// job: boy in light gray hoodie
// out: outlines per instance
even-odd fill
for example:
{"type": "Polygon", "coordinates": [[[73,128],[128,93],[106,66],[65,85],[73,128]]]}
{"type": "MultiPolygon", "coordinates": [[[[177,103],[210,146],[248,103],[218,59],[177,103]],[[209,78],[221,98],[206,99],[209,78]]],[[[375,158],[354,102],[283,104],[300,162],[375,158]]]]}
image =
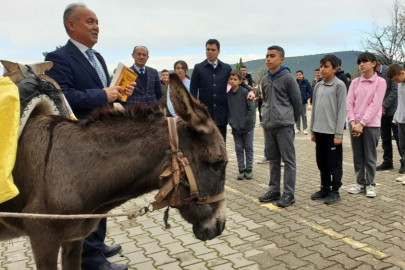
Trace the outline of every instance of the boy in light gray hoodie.
{"type": "Polygon", "coordinates": [[[346,116],[346,104],[347,92],[345,84],[334,75],[339,68],[338,65],[339,61],[337,57],[333,55],[327,55],[320,60],[320,70],[323,80],[315,86],[313,94],[311,122],[310,126],[311,134],[311,140],[316,143],[316,159],[321,178],[321,189],[310,197],[313,200],[324,200],[324,204],[333,204],[340,201],[339,189],[342,184],[343,166],[342,168],[343,159],[342,142],[344,127],[346,116]]]}
{"type": "Polygon", "coordinates": [[[268,74],[263,77],[261,81],[261,86],[263,94],[262,115],[262,125],[264,130],[265,144],[267,152],[267,157],[270,163],[270,176],[269,191],[263,195],[258,197],[261,202],[268,202],[276,200],[279,207],[287,207],[295,202],[294,194],[295,190],[296,174],[296,161],[294,143],[294,125],[298,120],[302,103],[300,91],[295,79],[288,68],[282,66],[284,59],[284,49],[278,46],[272,46],[268,48],[266,59],[266,65],[269,69],[268,74]],[[285,164],[284,169],[284,189],[282,197],[280,192],[281,170],[281,158],[285,164]]]}

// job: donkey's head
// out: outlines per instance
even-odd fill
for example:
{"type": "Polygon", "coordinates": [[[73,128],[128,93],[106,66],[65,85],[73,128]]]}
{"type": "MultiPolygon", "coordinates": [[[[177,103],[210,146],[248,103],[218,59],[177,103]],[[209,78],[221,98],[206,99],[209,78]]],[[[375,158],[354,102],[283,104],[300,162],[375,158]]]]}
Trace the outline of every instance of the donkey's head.
{"type": "MultiPolygon", "coordinates": [[[[178,124],[179,146],[188,160],[193,171],[198,187],[199,192],[197,197],[211,197],[224,192],[225,178],[225,171],[227,163],[227,157],[225,143],[215,124],[209,115],[206,107],[196,100],[190,95],[177,75],[170,74],[170,97],[177,115],[181,118],[178,124]]],[[[201,240],[210,240],[221,234],[225,227],[226,217],[226,210],[225,200],[215,202],[206,204],[199,204],[195,201],[190,204],[179,207],[180,215],[187,221],[193,224],[193,230],[196,237],[201,240]]],[[[185,185],[179,185],[179,192],[181,202],[189,196],[189,188],[185,185]]]]}

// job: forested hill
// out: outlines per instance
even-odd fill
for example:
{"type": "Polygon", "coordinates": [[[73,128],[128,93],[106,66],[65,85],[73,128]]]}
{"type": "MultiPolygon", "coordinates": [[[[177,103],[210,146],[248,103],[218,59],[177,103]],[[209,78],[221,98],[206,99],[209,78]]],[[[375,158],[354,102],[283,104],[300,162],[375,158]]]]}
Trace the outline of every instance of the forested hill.
{"type": "MultiPolygon", "coordinates": [[[[298,56],[292,57],[286,57],[283,65],[287,67],[291,70],[291,73],[295,76],[296,71],[301,70],[304,72],[304,77],[311,81],[314,77],[314,70],[319,67],[319,63],[323,56],[329,54],[333,54],[342,60],[342,69],[347,73],[351,73],[353,79],[354,78],[359,76],[357,65],[357,59],[358,55],[363,52],[357,51],[343,51],[341,52],[337,52],[325,53],[313,55],[298,56]]],[[[244,62],[244,65],[248,68],[248,72],[252,75],[253,79],[257,79],[256,78],[257,73],[264,73],[263,69],[267,69],[265,62],[265,58],[261,59],[244,62]]],[[[191,76],[193,69],[189,69],[188,74],[191,76]]],[[[236,68],[236,63],[231,65],[232,69],[236,68]]]]}
{"type": "MultiPolygon", "coordinates": [[[[308,80],[312,80],[314,76],[314,70],[319,67],[319,63],[321,58],[327,54],[333,54],[342,60],[342,68],[346,73],[348,72],[352,74],[357,70],[357,58],[360,51],[345,51],[341,52],[337,52],[327,53],[312,55],[299,56],[293,57],[286,57],[283,65],[289,68],[294,75],[295,76],[296,71],[301,70],[304,72],[304,75],[308,80]]],[[[248,72],[255,78],[256,73],[265,68],[265,58],[262,59],[244,62],[244,65],[248,68],[248,72]]],[[[235,69],[236,63],[231,65],[233,69],[234,67],[235,69]]]]}

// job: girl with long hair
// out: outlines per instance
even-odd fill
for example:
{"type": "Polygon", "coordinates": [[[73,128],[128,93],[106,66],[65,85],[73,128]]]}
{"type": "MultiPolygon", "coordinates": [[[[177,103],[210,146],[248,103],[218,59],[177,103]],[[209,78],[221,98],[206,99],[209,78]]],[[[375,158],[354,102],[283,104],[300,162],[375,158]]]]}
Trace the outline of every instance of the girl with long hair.
{"type": "Polygon", "coordinates": [[[380,135],[380,131],[382,111],[382,104],[386,89],[386,83],[385,79],[378,76],[375,71],[377,60],[374,54],[366,52],[359,55],[357,63],[362,76],[353,80],[348,91],[347,104],[347,115],[351,134],[350,135],[352,146],[354,166],[357,184],[347,190],[351,194],[366,193],[366,197],[376,197],[375,184],[375,177],[377,157],[377,146],[380,135]]]}

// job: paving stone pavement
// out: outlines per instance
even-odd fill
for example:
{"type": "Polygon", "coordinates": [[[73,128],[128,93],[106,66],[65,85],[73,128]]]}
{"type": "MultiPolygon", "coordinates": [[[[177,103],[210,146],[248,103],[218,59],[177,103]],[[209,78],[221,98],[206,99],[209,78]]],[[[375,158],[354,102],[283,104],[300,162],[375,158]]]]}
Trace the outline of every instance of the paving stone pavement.
{"type": "MultiPolygon", "coordinates": [[[[191,226],[180,217],[176,210],[172,210],[169,220],[172,226],[171,230],[165,230],[163,223],[163,211],[157,211],[138,218],[134,224],[124,218],[109,218],[108,226],[107,244],[120,244],[124,247],[120,254],[112,257],[110,261],[127,264],[130,269],[191,269],[250,269],[328,269],[405,269],[405,202],[404,193],[405,187],[394,180],[398,175],[399,161],[398,153],[394,152],[396,170],[385,172],[377,172],[376,179],[378,196],[373,199],[360,195],[351,195],[346,192],[347,187],[355,183],[350,142],[347,130],[344,137],[344,171],[341,192],[342,201],[336,205],[328,206],[319,201],[311,201],[310,195],[319,189],[320,181],[315,159],[315,145],[310,140],[310,135],[297,134],[295,140],[297,164],[296,204],[285,209],[279,208],[272,203],[259,203],[256,197],[267,191],[269,178],[269,165],[256,163],[263,155],[263,130],[258,124],[255,129],[254,152],[255,150],[254,180],[236,181],[237,166],[232,135],[228,130],[227,145],[229,161],[227,169],[226,187],[227,195],[227,227],[221,236],[207,242],[201,242],[193,236],[191,226]]],[[[28,238],[20,238],[10,241],[0,242],[0,268],[8,270],[36,269],[28,238]]],[[[131,210],[146,205],[153,200],[154,192],[128,202],[112,212],[118,212],[131,210]]],[[[378,163],[382,160],[381,145],[378,149],[378,163]]]]}

